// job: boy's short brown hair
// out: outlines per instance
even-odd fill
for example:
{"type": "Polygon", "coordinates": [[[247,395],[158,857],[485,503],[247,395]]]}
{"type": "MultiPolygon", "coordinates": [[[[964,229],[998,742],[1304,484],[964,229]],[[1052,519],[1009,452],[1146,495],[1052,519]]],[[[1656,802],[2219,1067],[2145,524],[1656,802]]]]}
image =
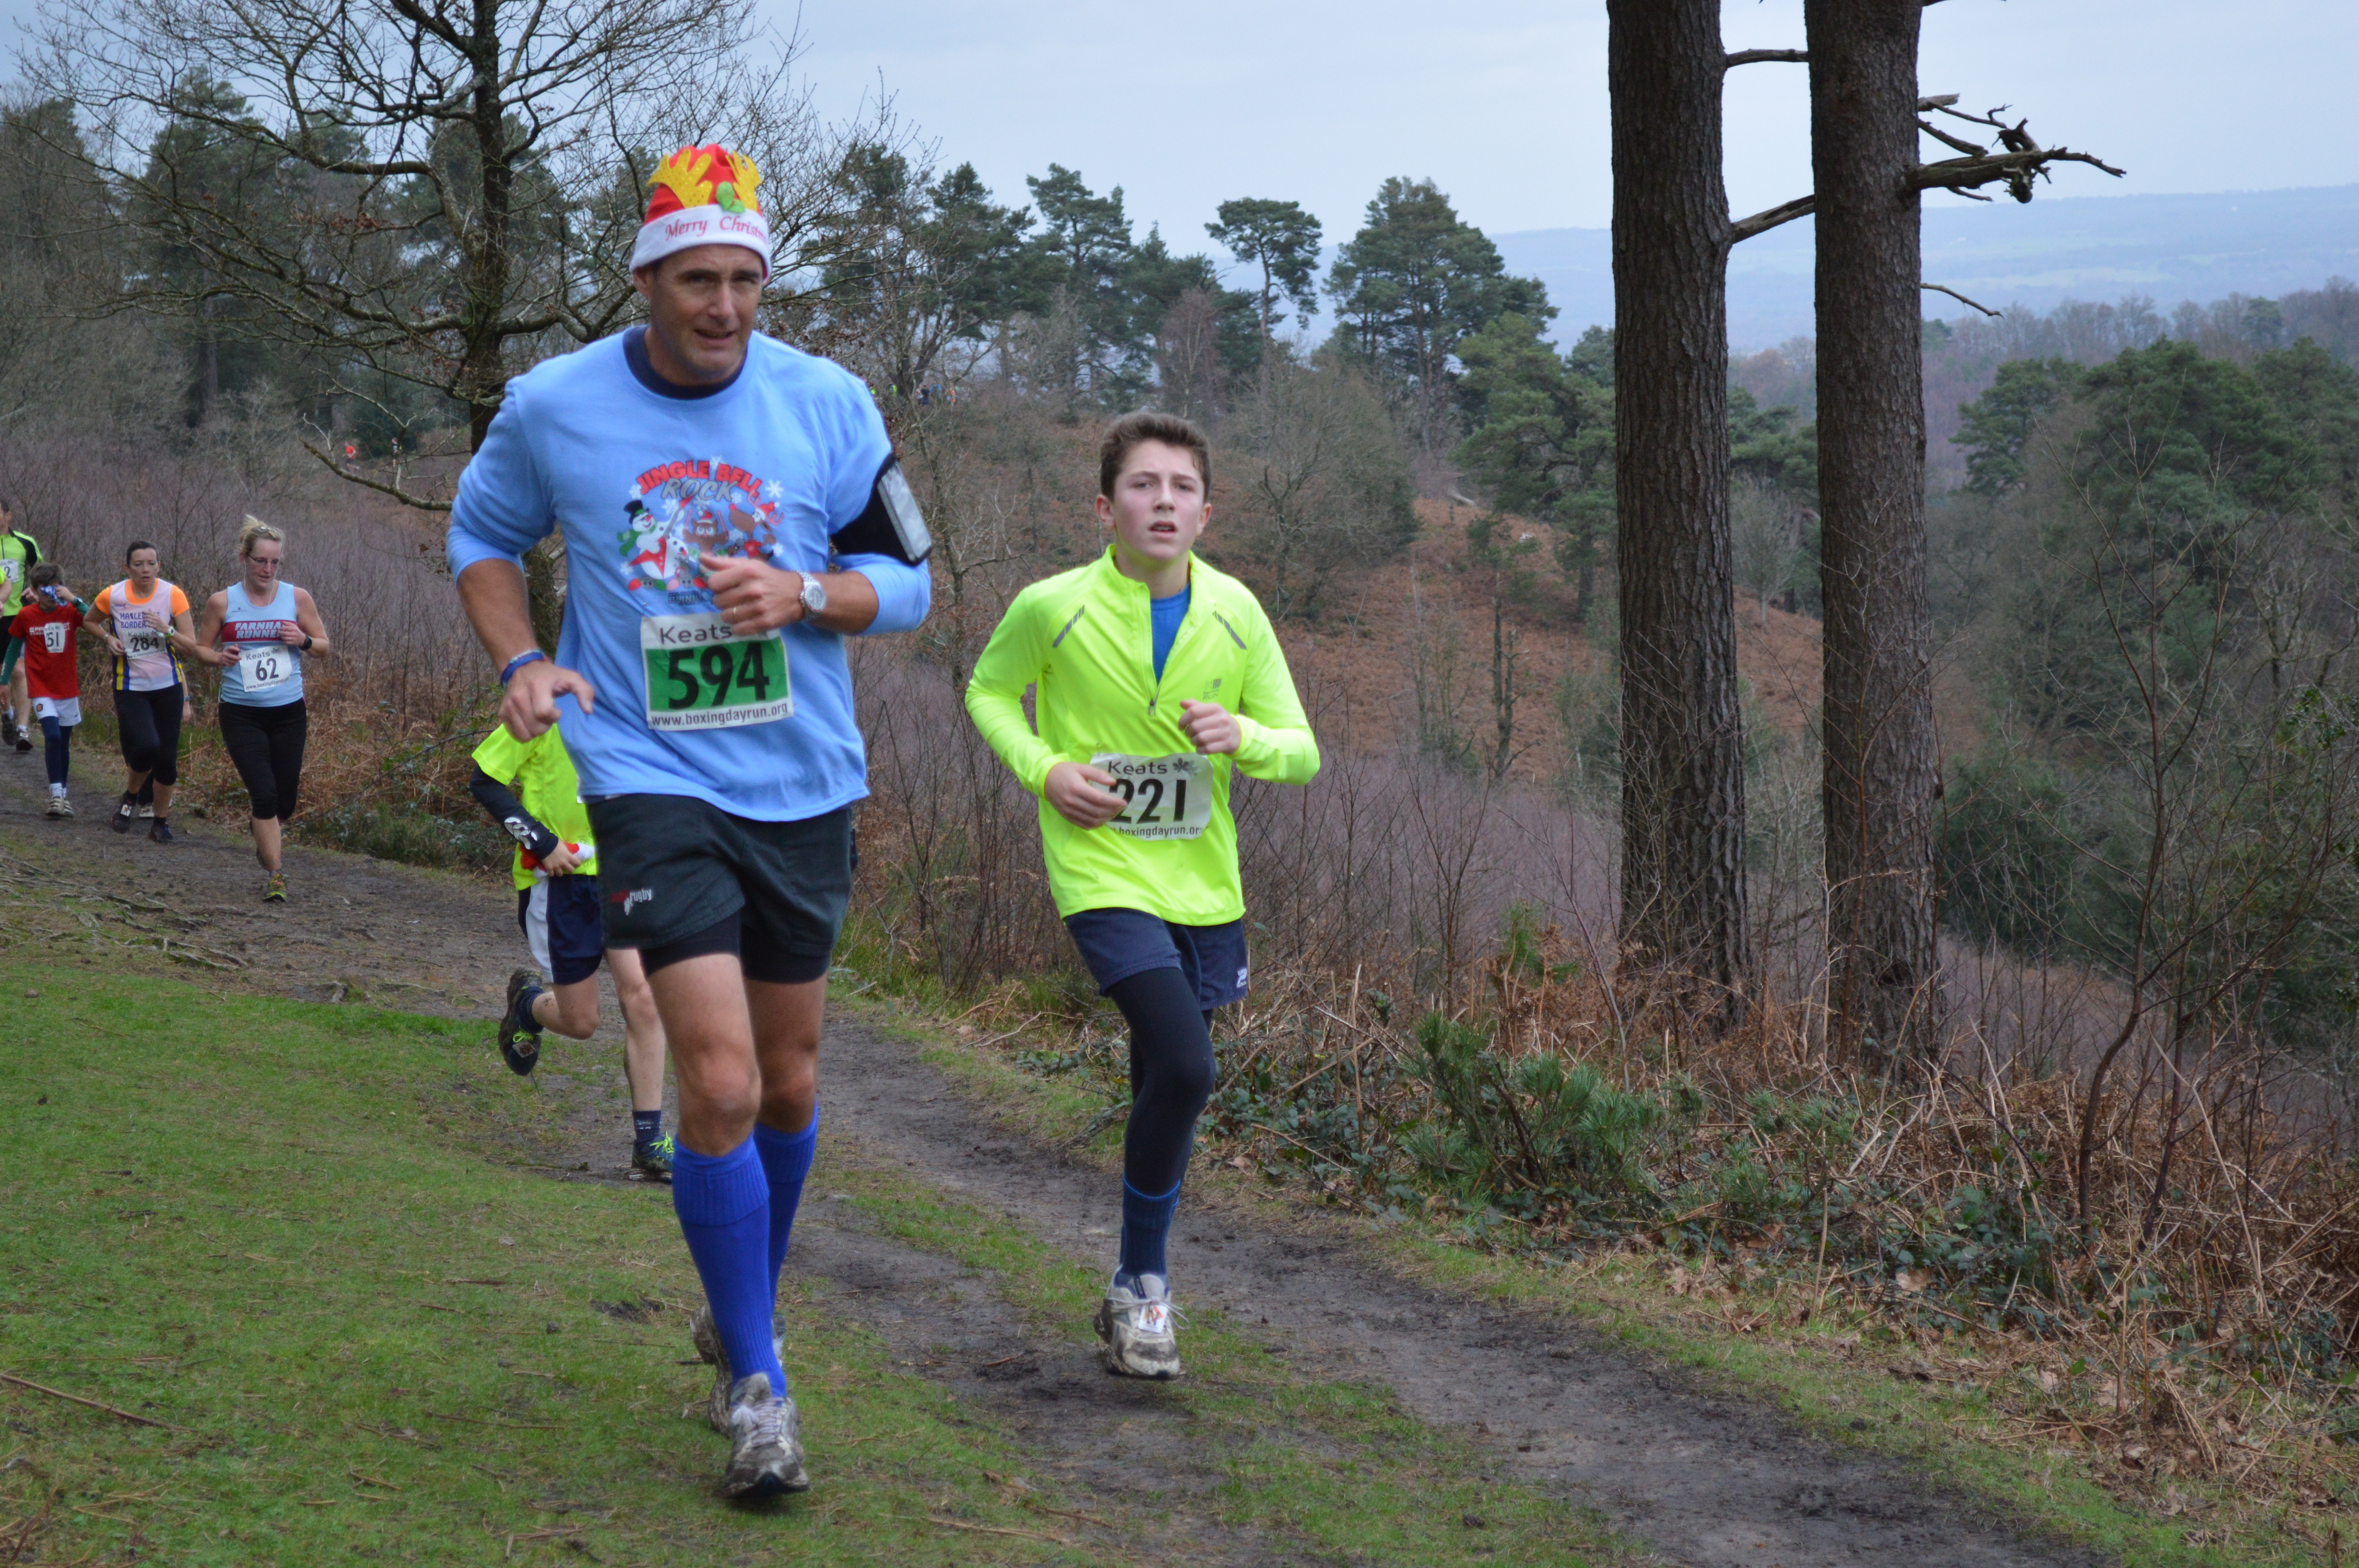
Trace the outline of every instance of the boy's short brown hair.
{"type": "Polygon", "coordinates": [[[1102,445],[1100,458],[1101,494],[1110,499],[1127,456],[1137,446],[1150,440],[1187,450],[1191,455],[1207,494],[1211,484],[1209,439],[1196,425],[1181,416],[1144,410],[1118,418],[1108,429],[1102,445]]]}
{"type": "Polygon", "coordinates": [[[36,588],[50,586],[60,582],[62,575],[60,568],[53,562],[41,562],[31,568],[27,577],[28,584],[36,588]]]}

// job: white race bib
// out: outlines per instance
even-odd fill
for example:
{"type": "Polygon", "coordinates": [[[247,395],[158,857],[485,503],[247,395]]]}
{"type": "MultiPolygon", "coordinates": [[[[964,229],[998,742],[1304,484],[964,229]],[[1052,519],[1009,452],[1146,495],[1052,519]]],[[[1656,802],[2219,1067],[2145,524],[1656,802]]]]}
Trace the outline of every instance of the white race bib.
{"type": "Polygon", "coordinates": [[[164,632],[152,626],[144,626],[127,630],[123,639],[127,655],[135,658],[162,654],[168,646],[168,640],[164,632]]]}
{"type": "Polygon", "coordinates": [[[1114,791],[1127,802],[1125,811],[1108,826],[1131,837],[1145,839],[1195,839],[1210,822],[1214,794],[1210,758],[1195,752],[1152,758],[1102,752],[1093,757],[1090,764],[1114,776],[1114,791]]]}
{"type": "Polygon", "coordinates": [[[238,662],[244,692],[250,695],[272,689],[283,685],[293,676],[295,666],[294,649],[283,644],[243,649],[238,662]]]}
{"type": "Polygon", "coordinates": [[[738,635],[721,613],[647,616],[642,619],[642,645],[646,672],[646,716],[650,729],[660,730],[699,730],[765,723],[789,716],[793,713],[786,647],[777,633],[746,637],[738,635]]]}

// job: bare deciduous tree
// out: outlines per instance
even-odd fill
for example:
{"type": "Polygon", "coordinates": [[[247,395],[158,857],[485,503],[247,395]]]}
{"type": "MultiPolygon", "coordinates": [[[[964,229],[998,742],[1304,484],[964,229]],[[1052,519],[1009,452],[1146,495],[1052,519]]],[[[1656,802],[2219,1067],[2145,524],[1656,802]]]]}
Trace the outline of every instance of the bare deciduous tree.
{"type": "MultiPolygon", "coordinates": [[[[780,278],[808,275],[807,244],[831,196],[828,140],[788,77],[789,49],[757,59],[764,39],[749,0],[482,0],[462,6],[445,0],[118,0],[92,9],[50,0],[25,65],[30,81],[83,114],[89,174],[150,246],[179,264],[136,271],[92,308],[202,311],[241,306],[246,330],[276,335],[310,352],[354,396],[404,385],[425,395],[403,419],[447,420],[450,403],[479,444],[512,376],[548,353],[614,330],[631,307],[626,255],[655,158],[676,143],[723,139],[760,164],[780,278]]],[[[448,503],[400,472],[356,480],[423,507],[448,503]]]]}

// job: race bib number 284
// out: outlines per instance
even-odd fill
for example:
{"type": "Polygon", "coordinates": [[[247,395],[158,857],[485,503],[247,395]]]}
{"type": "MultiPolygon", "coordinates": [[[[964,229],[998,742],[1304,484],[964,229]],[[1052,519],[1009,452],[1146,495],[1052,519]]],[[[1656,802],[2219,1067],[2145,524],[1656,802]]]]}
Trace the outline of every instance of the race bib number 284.
{"type": "Polygon", "coordinates": [[[764,723],[789,716],[793,711],[786,647],[777,633],[739,637],[719,613],[644,617],[642,621],[642,647],[647,676],[647,719],[651,729],[661,730],[700,730],[764,723]]]}
{"type": "Polygon", "coordinates": [[[1124,797],[1126,808],[1109,826],[1129,837],[1148,839],[1195,839],[1210,823],[1214,790],[1210,758],[1194,752],[1153,758],[1101,752],[1092,758],[1092,764],[1114,776],[1114,791],[1124,797]]]}

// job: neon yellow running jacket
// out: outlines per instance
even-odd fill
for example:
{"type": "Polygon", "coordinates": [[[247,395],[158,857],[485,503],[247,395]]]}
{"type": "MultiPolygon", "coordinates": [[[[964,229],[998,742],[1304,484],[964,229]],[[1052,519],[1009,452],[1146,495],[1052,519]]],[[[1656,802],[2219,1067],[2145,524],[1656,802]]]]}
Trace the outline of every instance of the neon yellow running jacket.
{"type": "Polygon", "coordinates": [[[1051,891],[1060,916],[1100,908],[1136,908],[1181,925],[1222,925],[1244,914],[1234,816],[1229,805],[1232,769],[1271,783],[1308,784],[1320,768],[1320,753],[1271,622],[1248,588],[1197,558],[1191,563],[1190,600],[1158,682],[1154,672],[1148,589],[1117,571],[1110,550],[1093,562],[1028,586],[1016,596],[976,664],[965,697],[967,710],[993,749],[1036,797],[1055,764],[1114,756],[1132,804],[1119,822],[1090,831],[1075,827],[1042,798],[1038,811],[1051,891]],[[1216,703],[1237,716],[1242,741],[1235,756],[1198,757],[1180,725],[1183,698],[1216,703]],[[1021,698],[1027,686],[1037,687],[1038,734],[1027,720],[1021,698]]]}

